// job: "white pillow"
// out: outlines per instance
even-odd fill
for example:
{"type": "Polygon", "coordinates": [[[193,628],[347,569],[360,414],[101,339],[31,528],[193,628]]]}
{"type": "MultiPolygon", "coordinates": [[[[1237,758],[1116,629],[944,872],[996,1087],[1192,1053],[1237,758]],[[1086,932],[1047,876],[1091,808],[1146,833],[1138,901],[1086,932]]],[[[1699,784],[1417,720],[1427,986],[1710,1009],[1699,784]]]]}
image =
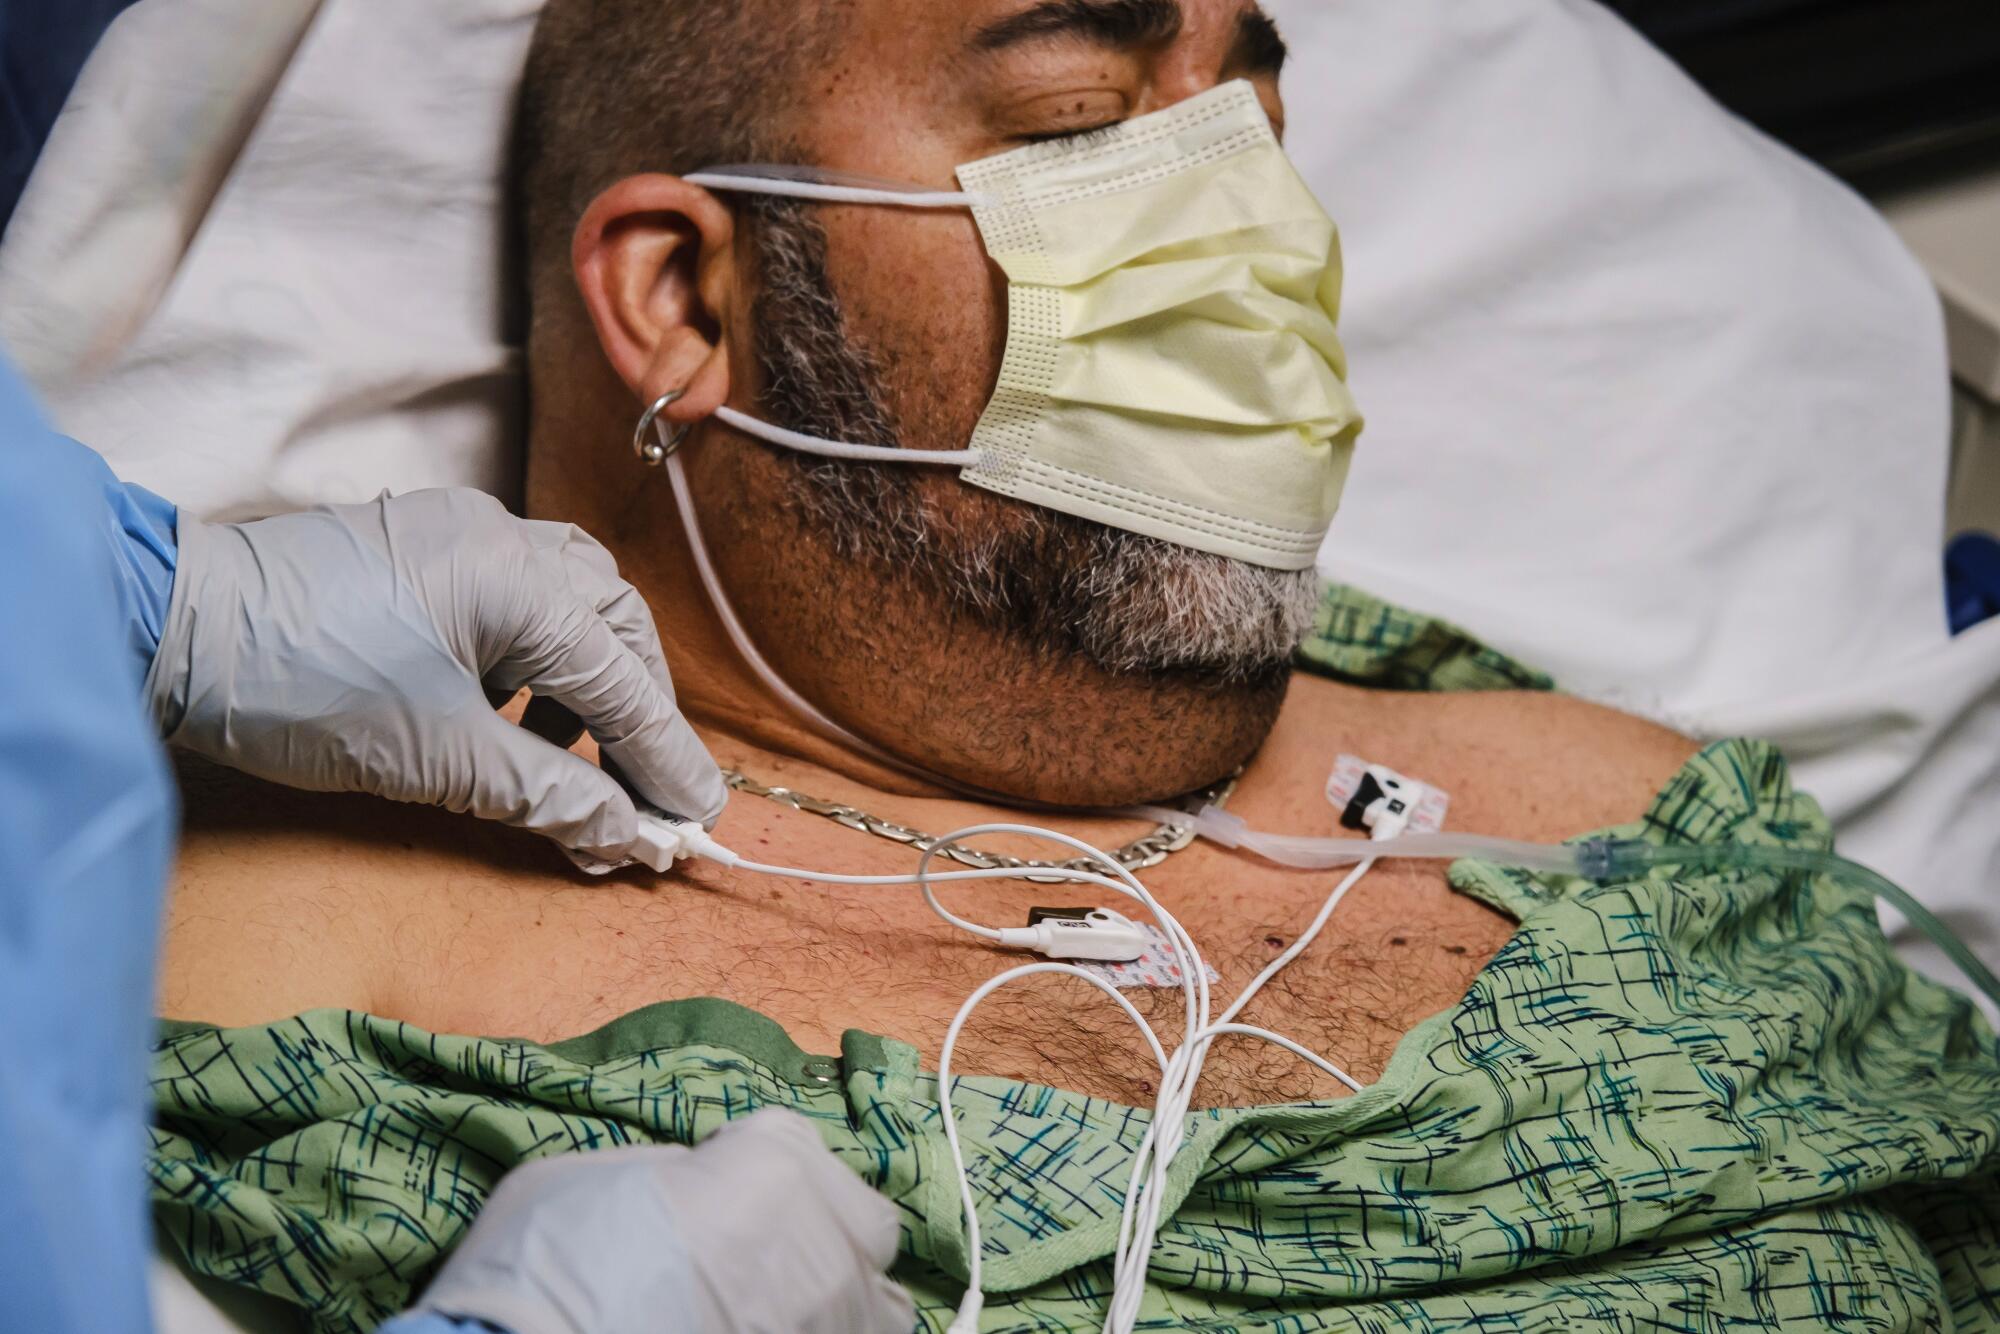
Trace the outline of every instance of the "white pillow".
{"type": "Polygon", "coordinates": [[[1368,422],[1323,564],[1332,575],[1455,620],[1553,673],[1570,689],[1679,721],[1745,697],[1845,683],[1946,639],[1941,563],[1950,407],[1941,313],[1931,285],[1883,221],[1842,185],[1720,110],[1675,67],[1594,0],[1405,0],[1378,4],[1275,0],[1298,71],[1287,82],[1288,146],[1344,230],[1349,280],[1344,321],[1355,391],[1368,422]]]}
{"type": "Polygon", "coordinates": [[[189,71],[212,72],[270,0],[142,0],[113,23],[58,121],[0,250],[0,334],[42,391],[59,426],[104,453],[122,475],[207,516],[241,517],[428,486],[463,484],[516,495],[522,358],[505,333],[509,295],[502,289],[502,171],[513,97],[541,0],[319,0],[317,14],[148,320],[112,366],[91,372],[59,337],[100,286],[106,256],[74,242],[78,218],[118,217],[127,233],[147,227],[179,237],[171,212],[129,208],[135,143],[152,146],[164,115],[201,157],[204,140],[232,141],[234,126],[189,104],[189,71]]]}

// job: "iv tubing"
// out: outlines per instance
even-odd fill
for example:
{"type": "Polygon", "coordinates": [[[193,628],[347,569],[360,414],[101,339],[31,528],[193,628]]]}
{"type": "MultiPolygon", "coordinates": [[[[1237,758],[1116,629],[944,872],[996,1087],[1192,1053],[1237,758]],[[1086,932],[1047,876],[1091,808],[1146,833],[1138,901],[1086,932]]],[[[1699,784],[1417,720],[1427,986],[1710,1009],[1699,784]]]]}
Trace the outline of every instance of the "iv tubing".
{"type": "Polygon", "coordinates": [[[2000,1006],[2000,979],[1943,923],[1920,902],[1878,872],[1830,851],[1748,844],[1658,846],[1635,840],[1590,839],[1568,844],[1544,844],[1456,833],[1406,835],[1384,840],[1278,835],[1250,829],[1241,818],[1211,805],[1193,813],[1146,805],[1126,812],[1135,816],[1192,827],[1198,834],[1225,846],[1245,849],[1277,863],[1303,869],[1326,869],[1382,857],[1429,859],[1474,859],[1516,868],[1572,875],[1599,881],[1640,878],[1654,868],[1667,865],[1814,872],[1847,879],[1892,905],[1946,954],[1979,992],[2000,1006]]]}
{"type": "Polygon", "coordinates": [[[2000,979],[1941,921],[1918,900],[1874,869],[1827,851],[1740,844],[1713,846],[1656,846],[1634,841],[1595,841],[1578,845],[1580,863],[1602,858],[1607,871],[1594,879],[1633,876],[1662,865],[1697,865],[1709,868],[1737,868],[1804,871],[1848,878],[1890,904],[1943,951],[1978,990],[2000,1006],[2000,979]]]}

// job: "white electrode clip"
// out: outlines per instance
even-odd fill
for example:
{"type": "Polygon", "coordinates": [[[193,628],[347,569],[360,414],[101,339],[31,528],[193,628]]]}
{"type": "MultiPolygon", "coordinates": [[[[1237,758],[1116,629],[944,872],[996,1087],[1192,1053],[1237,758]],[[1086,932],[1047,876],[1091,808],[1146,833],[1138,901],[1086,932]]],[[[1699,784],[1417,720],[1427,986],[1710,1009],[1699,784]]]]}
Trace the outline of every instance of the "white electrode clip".
{"type": "Polygon", "coordinates": [[[1030,950],[1049,958],[1119,962],[1139,959],[1147,950],[1148,938],[1142,927],[1113,910],[1102,908],[1076,909],[1035,908],[1030,911],[1030,925],[1023,928],[1000,928],[999,944],[1030,950]]]}
{"type": "Polygon", "coordinates": [[[738,859],[736,854],[716,843],[700,825],[694,822],[658,817],[641,812],[638,817],[638,832],[631,849],[631,857],[657,872],[666,873],[679,860],[699,856],[726,866],[735,864],[738,859]]]}
{"type": "Polygon", "coordinates": [[[1347,755],[1340,756],[1328,781],[1327,796],[1340,811],[1339,822],[1344,828],[1367,833],[1373,841],[1394,838],[1408,832],[1432,832],[1442,827],[1447,798],[1438,790],[1381,765],[1365,763],[1347,755]]]}

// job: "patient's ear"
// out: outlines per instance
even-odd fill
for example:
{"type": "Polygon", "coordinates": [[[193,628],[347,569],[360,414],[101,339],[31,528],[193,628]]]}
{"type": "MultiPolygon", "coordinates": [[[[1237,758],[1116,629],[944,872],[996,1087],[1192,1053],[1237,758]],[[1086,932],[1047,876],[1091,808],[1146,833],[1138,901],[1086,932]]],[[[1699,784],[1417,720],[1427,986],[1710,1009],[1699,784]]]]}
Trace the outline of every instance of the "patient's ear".
{"type": "Polygon", "coordinates": [[[726,401],[729,389],[727,334],[736,290],[731,215],[709,192],[672,176],[653,174],[625,178],[601,193],[586,211],[573,238],[572,263],[580,291],[610,364],[641,402],[649,403],[670,389],[684,389],[684,396],[662,412],[663,419],[688,424],[709,416],[726,401]]]}

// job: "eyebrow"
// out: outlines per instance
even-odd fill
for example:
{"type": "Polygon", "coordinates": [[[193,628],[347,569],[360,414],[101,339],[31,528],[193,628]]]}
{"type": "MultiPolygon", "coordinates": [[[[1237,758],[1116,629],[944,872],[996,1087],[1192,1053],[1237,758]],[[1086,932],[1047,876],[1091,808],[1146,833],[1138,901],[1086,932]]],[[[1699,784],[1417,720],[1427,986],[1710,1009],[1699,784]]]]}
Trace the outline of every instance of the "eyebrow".
{"type": "MultiPolygon", "coordinates": [[[[984,27],[972,37],[972,49],[986,54],[1037,39],[1069,37],[1115,47],[1151,46],[1169,42],[1179,33],[1184,19],[1179,0],[1045,0],[1039,4],[984,27]]],[[[1260,9],[1252,8],[1242,13],[1228,63],[1231,67],[1275,75],[1281,71],[1289,52],[1274,21],[1260,9]]]]}
{"type": "Polygon", "coordinates": [[[1276,75],[1281,72],[1288,54],[1288,49],[1274,21],[1263,10],[1254,8],[1243,13],[1238,22],[1238,31],[1228,62],[1230,67],[1245,69],[1253,73],[1276,75]]]}
{"type": "Polygon", "coordinates": [[[1045,0],[1039,4],[986,26],[974,34],[970,47],[981,54],[1045,38],[1077,38],[1096,44],[1123,48],[1156,45],[1171,41],[1181,30],[1183,14],[1178,0],[1045,0]]]}

